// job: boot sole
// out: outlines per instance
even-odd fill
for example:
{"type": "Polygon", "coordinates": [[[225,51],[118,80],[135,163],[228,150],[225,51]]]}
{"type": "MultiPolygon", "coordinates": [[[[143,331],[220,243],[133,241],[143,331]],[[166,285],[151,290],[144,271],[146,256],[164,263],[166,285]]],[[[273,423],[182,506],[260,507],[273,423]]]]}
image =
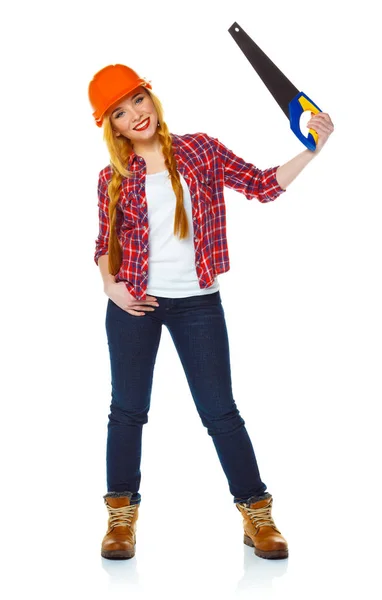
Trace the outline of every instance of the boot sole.
{"type": "Polygon", "coordinates": [[[113,550],[107,551],[101,550],[101,555],[103,558],[112,559],[129,559],[135,556],[135,548],[132,550],[113,550]]]}
{"type": "Polygon", "coordinates": [[[271,551],[263,551],[256,548],[250,537],[244,534],[244,538],[243,540],[245,545],[249,546],[254,548],[254,554],[262,558],[271,559],[282,559],[288,557],[288,549],[275,550],[271,551]]]}

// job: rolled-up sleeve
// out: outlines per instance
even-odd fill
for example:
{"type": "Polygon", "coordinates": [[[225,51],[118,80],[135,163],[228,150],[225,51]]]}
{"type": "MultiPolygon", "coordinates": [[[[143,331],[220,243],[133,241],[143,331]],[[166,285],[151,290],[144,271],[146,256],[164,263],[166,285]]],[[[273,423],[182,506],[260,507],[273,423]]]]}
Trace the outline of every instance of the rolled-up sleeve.
{"type": "Polygon", "coordinates": [[[98,183],[98,204],[99,226],[99,231],[98,236],[95,241],[95,246],[94,261],[98,267],[98,260],[101,255],[108,254],[109,228],[109,215],[108,213],[109,205],[108,184],[100,172],[98,183]]]}
{"type": "Polygon", "coordinates": [[[286,191],[279,184],[276,178],[276,172],[279,165],[263,170],[259,169],[255,165],[245,161],[236,155],[216,138],[208,136],[213,146],[214,153],[216,153],[224,168],[224,185],[243,193],[248,200],[256,198],[263,203],[275,200],[280,195],[286,191]]]}

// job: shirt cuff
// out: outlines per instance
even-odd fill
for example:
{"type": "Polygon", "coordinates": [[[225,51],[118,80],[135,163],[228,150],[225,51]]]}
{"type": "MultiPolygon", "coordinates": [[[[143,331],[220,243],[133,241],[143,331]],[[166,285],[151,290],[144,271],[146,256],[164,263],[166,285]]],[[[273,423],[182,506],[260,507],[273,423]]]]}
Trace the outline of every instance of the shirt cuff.
{"type": "Polygon", "coordinates": [[[277,180],[276,176],[276,172],[279,166],[279,165],[270,169],[269,170],[269,174],[267,178],[267,196],[273,200],[283,193],[287,191],[287,190],[281,187],[277,180]]]}

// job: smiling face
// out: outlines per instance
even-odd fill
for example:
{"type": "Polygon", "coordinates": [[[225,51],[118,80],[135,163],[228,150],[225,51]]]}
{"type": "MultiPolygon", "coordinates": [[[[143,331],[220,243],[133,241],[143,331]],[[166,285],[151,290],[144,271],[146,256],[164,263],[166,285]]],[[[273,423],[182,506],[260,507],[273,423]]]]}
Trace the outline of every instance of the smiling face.
{"type": "Polygon", "coordinates": [[[155,138],[157,133],[158,116],[156,110],[149,94],[142,85],[119,100],[108,109],[107,113],[110,117],[111,124],[117,136],[121,135],[129,139],[134,146],[135,142],[139,145],[155,138]],[[143,126],[147,125],[146,119],[149,119],[148,125],[144,130],[133,129],[144,121],[143,126]]]}

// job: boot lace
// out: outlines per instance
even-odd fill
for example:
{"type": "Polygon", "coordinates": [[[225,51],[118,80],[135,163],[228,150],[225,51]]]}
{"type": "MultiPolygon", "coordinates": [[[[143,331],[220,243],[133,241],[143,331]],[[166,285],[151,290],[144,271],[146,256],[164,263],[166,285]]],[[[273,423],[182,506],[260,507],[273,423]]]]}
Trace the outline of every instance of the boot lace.
{"type": "Polygon", "coordinates": [[[252,508],[245,506],[245,502],[240,504],[244,509],[248,515],[255,527],[257,531],[262,526],[270,526],[274,528],[277,532],[281,534],[281,533],[277,528],[273,519],[271,515],[271,510],[273,502],[273,498],[271,498],[269,504],[263,507],[257,508],[252,508]]]}
{"type": "Polygon", "coordinates": [[[118,526],[130,526],[133,515],[137,505],[133,505],[118,507],[111,507],[105,502],[109,513],[110,523],[110,528],[118,526]]]}

